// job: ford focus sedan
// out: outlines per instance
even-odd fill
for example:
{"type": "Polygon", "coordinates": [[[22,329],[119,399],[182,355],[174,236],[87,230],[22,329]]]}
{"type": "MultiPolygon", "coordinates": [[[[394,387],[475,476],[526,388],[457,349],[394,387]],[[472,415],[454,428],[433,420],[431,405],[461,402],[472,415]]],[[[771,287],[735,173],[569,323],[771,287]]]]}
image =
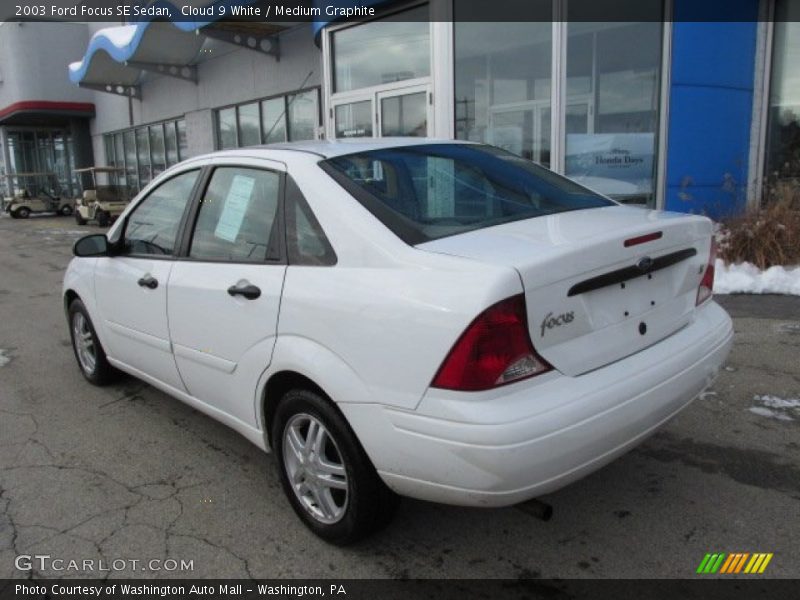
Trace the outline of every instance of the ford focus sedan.
{"type": "Polygon", "coordinates": [[[530,162],[490,146],[470,143],[381,139],[302,143],[232,150],[188,160],[166,171],[146,187],[107,234],[79,239],[64,281],[64,300],[77,363],[88,382],[103,386],[120,370],[135,376],[235,429],[263,450],[274,452],[283,488],[294,510],[309,528],[330,542],[347,544],[388,522],[399,495],[458,505],[494,507],[518,503],[554,491],[597,469],[637,445],[684,408],[713,381],[732,344],[732,321],[712,299],[714,252],[711,223],[707,218],[623,206],[530,162]]]}

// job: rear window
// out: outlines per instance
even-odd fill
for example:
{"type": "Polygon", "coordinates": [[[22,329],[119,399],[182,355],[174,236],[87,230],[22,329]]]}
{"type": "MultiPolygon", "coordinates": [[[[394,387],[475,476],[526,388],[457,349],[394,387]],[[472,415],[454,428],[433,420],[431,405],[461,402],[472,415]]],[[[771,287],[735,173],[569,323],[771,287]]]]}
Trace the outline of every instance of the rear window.
{"type": "Polygon", "coordinates": [[[412,245],[504,223],[568,211],[614,205],[612,201],[527,160],[494,147],[468,144],[429,144],[381,149],[336,157],[321,162],[321,167],[400,238],[412,245]]]}

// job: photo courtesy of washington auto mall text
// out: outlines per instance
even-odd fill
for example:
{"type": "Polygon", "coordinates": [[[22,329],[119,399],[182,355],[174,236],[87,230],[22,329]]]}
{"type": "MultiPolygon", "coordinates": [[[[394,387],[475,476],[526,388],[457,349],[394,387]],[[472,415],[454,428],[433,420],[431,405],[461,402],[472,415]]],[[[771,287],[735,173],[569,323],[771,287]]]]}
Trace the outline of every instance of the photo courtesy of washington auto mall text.
{"type": "Polygon", "coordinates": [[[0,0],[0,600],[336,598],[462,600],[580,599],[719,600],[796,599],[800,564],[800,0],[0,0]]]}

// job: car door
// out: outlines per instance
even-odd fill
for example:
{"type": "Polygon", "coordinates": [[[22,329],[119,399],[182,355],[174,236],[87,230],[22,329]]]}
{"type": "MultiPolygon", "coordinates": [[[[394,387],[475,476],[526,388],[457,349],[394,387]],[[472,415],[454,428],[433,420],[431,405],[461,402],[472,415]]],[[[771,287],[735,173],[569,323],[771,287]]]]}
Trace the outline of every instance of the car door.
{"type": "Polygon", "coordinates": [[[185,390],[177,369],[170,344],[167,316],[167,285],[179,245],[181,226],[189,207],[194,188],[198,181],[200,169],[192,169],[178,174],[157,186],[128,214],[115,256],[99,258],[95,270],[95,292],[97,305],[106,335],[104,341],[108,356],[127,367],[180,391],[185,390]]]}
{"type": "Polygon", "coordinates": [[[282,203],[284,174],[276,168],[264,168],[264,161],[254,161],[250,164],[219,165],[210,173],[205,189],[193,209],[184,247],[184,256],[173,268],[168,285],[168,311],[171,339],[179,371],[190,394],[199,400],[250,426],[256,427],[253,398],[258,378],[270,363],[275,340],[280,302],[286,266],[283,256],[282,203]]]}

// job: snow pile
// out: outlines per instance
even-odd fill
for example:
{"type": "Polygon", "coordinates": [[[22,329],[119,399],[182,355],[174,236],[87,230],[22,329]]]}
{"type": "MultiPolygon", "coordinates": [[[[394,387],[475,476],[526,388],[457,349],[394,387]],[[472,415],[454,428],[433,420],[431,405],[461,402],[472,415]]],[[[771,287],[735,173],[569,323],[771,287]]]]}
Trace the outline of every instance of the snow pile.
{"type": "Polygon", "coordinates": [[[755,395],[753,400],[761,406],[753,406],[748,409],[751,413],[783,421],[791,421],[800,416],[800,399],[794,398],[784,399],[776,396],[768,395],[755,395]]]}
{"type": "Polygon", "coordinates": [[[7,365],[11,361],[11,357],[10,357],[5,354],[9,351],[0,348],[0,367],[3,367],[7,365]]]}
{"type": "Polygon", "coordinates": [[[790,267],[774,266],[762,271],[749,262],[727,265],[721,259],[717,259],[715,266],[714,292],[720,294],[745,293],[764,294],[768,293],[800,295],[800,267],[790,267]]]}

